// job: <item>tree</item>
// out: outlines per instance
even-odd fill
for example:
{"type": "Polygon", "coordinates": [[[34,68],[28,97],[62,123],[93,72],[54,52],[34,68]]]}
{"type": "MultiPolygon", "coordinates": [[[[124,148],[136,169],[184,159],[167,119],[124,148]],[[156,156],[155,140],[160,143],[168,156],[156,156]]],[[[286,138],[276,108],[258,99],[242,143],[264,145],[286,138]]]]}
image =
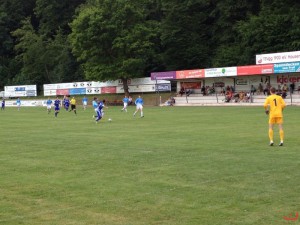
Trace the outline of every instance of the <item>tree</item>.
{"type": "Polygon", "coordinates": [[[282,2],[277,0],[273,1],[268,1],[266,0],[261,2],[261,10],[257,16],[252,16],[246,21],[241,21],[238,25],[238,29],[241,45],[248,57],[251,57],[251,62],[255,62],[255,54],[268,53],[282,52],[299,50],[300,46],[300,32],[299,28],[300,24],[300,20],[299,13],[300,3],[294,0],[290,0],[282,2]]]}
{"type": "Polygon", "coordinates": [[[142,1],[134,0],[100,0],[81,7],[78,14],[71,24],[72,32],[69,37],[74,54],[83,65],[84,71],[87,79],[104,81],[122,79],[125,93],[128,94],[127,80],[131,78],[144,76],[143,72],[147,66],[150,59],[155,57],[155,41],[158,37],[159,29],[156,21],[147,19],[147,12],[142,1]]]}

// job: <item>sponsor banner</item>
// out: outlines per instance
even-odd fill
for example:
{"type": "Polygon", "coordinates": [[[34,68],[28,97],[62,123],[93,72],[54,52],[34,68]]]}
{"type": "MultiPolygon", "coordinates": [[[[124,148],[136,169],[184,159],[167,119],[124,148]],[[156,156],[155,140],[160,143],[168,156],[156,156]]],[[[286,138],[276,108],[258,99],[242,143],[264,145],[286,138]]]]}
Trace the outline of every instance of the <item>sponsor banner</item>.
{"type": "Polygon", "coordinates": [[[56,95],[56,90],[44,90],[44,96],[56,96],[57,94],[56,95]]]}
{"type": "Polygon", "coordinates": [[[171,91],[171,84],[159,84],[155,85],[155,90],[158,91],[171,91]]]}
{"type": "Polygon", "coordinates": [[[274,73],[285,73],[300,72],[300,62],[294,62],[292,63],[288,63],[274,64],[274,73]]]}
{"type": "Polygon", "coordinates": [[[74,88],[81,88],[88,87],[92,87],[92,82],[74,82],[73,85],[74,88]]]}
{"type": "MultiPolygon", "coordinates": [[[[43,106],[43,104],[44,100],[34,100],[36,101],[32,100],[33,101],[27,100],[21,100],[21,107],[36,106],[43,106]]],[[[6,102],[5,100],[5,106],[8,107],[15,107],[17,106],[16,101],[7,100],[6,102]]]]}
{"type": "Polygon", "coordinates": [[[26,96],[37,96],[37,92],[34,90],[27,90],[26,92],[26,96]]]}
{"type": "Polygon", "coordinates": [[[44,84],[43,87],[44,92],[46,90],[56,90],[57,88],[57,84],[44,84]]]}
{"type": "MultiPolygon", "coordinates": [[[[129,87],[128,85],[129,91],[130,93],[145,92],[155,92],[155,85],[136,85],[134,86],[130,85],[129,87]]],[[[117,89],[117,93],[124,93],[124,90],[122,86],[118,86],[117,89]]]]}
{"type": "Polygon", "coordinates": [[[95,88],[101,87],[105,87],[118,86],[118,82],[120,81],[116,80],[114,81],[100,82],[101,81],[96,82],[92,82],[91,88],[92,87],[97,87],[95,88]]]}
{"type": "Polygon", "coordinates": [[[225,83],[221,81],[219,82],[215,82],[213,83],[214,87],[224,87],[225,85],[225,83]]]}
{"type": "Polygon", "coordinates": [[[86,88],[86,93],[84,94],[101,94],[101,88],[86,88]]]}
{"type": "Polygon", "coordinates": [[[169,80],[176,79],[176,71],[168,71],[166,72],[155,72],[151,73],[151,80],[166,80],[164,79],[169,80]]]}
{"type": "Polygon", "coordinates": [[[16,86],[6,86],[4,87],[4,91],[11,92],[24,92],[28,90],[35,90],[36,92],[36,85],[20,85],[16,86]]]}
{"type": "Polygon", "coordinates": [[[116,93],[116,87],[102,87],[101,89],[101,93],[116,93]]]}
{"type": "Polygon", "coordinates": [[[205,69],[205,76],[206,78],[211,77],[220,77],[233,76],[237,76],[237,67],[226,67],[222,68],[217,68],[205,69]]]}
{"type": "Polygon", "coordinates": [[[60,83],[56,85],[56,89],[70,89],[76,87],[75,83],[60,83]]]}
{"type": "Polygon", "coordinates": [[[290,62],[295,62],[300,61],[300,51],[295,51],[291,52],[284,52],[278,53],[262,54],[256,55],[256,64],[267,64],[271,63],[273,64],[277,63],[290,62]]]}
{"type": "MultiPolygon", "coordinates": [[[[148,85],[160,83],[170,83],[170,81],[164,80],[151,80],[151,78],[149,77],[145,78],[140,78],[128,79],[127,82],[128,85],[148,85]]],[[[119,85],[123,86],[123,84],[122,80],[119,80],[119,85]]]]}
{"type": "Polygon", "coordinates": [[[60,89],[56,90],[56,95],[62,95],[60,96],[69,95],[69,89],[60,89]]]}
{"type": "Polygon", "coordinates": [[[70,89],[69,92],[70,95],[82,95],[86,94],[86,88],[72,88],[74,89],[70,89]]]}
{"type": "Polygon", "coordinates": [[[248,85],[249,83],[248,84],[249,80],[248,79],[238,78],[235,80],[237,86],[238,85],[248,85]]]}
{"type": "Polygon", "coordinates": [[[204,69],[198,69],[194,70],[190,70],[176,71],[176,79],[181,79],[198,78],[203,78],[205,77],[205,73],[204,69]]]}
{"type": "Polygon", "coordinates": [[[258,65],[242,66],[238,66],[237,69],[237,74],[238,76],[249,75],[266,74],[270,74],[274,73],[274,65],[272,64],[267,64],[265,65],[258,65]]]}
{"type": "Polygon", "coordinates": [[[183,87],[185,89],[200,89],[201,87],[201,82],[181,82],[181,87],[183,87]]]}
{"type": "Polygon", "coordinates": [[[276,81],[278,84],[291,83],[300,83],[300,76],[295,76],[291,75],[287,76],[281,75],[282,76],[278,76],[276,77],[276,81]]]}

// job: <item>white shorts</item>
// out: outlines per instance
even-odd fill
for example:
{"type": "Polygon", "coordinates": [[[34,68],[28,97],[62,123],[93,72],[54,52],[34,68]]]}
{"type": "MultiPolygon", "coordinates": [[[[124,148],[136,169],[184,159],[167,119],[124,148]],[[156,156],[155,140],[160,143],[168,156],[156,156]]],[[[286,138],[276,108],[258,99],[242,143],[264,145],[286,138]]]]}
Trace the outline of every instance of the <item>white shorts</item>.
{"type": "Polygon", "coordinates": [[[136,109],[143,109],[143,105],[141,104],[137,104],[136,107],[136,109]]]}
{"type": "Polygon", "coordinates": [[[22,105],[19,103],[17,103],[17,107],[20,107],[22,105]]]}
{"type": "Polygon", "coordinates": [[[51,105],[47,105],[47,109],[51,109],[51,105]]]}
{"type": "Polygon", "coordinates": [[[87,102],[84,101],[83,104],[85,106],[87,106],[87,102]]]}
{"type": "Polygon", "coordinates": [[[129,103],[124,103],[124,108],[126,108],[128,104],[129,103]]]}

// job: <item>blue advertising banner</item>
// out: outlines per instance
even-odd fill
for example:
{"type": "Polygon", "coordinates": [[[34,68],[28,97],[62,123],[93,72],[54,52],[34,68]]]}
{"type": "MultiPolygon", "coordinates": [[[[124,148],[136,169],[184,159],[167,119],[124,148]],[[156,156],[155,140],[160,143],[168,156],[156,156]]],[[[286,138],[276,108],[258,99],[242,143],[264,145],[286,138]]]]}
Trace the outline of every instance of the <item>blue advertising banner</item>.
{"type": "Polygon", "coordinates": [[[86,88],[74,88],[69,90],[69,95],[85,95],[86,93],[86,88]]]}
{"type": "Polygon", "coordinates": [[[157,90],[155,91],[171,91],[171,84],[157,84],[155,89],[157,90]]]}
{"type": "Polygon", "coordinates": [[[289,63],[286,63],[274,64],[274,73],[287,73],[296,72],[300,72],[300,62],[293,62],[289,63]]]}

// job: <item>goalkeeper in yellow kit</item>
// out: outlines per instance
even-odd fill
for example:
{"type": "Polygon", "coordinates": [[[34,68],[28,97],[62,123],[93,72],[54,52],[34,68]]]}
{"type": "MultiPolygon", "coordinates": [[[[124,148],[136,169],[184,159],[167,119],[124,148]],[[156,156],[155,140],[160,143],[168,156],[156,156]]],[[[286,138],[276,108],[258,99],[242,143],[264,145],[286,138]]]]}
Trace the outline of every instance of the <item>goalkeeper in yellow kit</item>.
{"type": "Polygon", "coordinates": [[[284,135],[283,126],[282,127],[283,121],[283,114],[282,112],[286,105],[282,97],[278,95],[274,94],[276,93],[276,89],[272,86],[270,90],[271,95],[267,97],[264,104],[264,108],[267,115],[269,115],[269,132],[270,146],[274,146],[273,138],[274,134],[273,133],[273,128],[274,124],[278,124],[279,128],[280,142],[279,146],[283,146],[284,135]]]}

